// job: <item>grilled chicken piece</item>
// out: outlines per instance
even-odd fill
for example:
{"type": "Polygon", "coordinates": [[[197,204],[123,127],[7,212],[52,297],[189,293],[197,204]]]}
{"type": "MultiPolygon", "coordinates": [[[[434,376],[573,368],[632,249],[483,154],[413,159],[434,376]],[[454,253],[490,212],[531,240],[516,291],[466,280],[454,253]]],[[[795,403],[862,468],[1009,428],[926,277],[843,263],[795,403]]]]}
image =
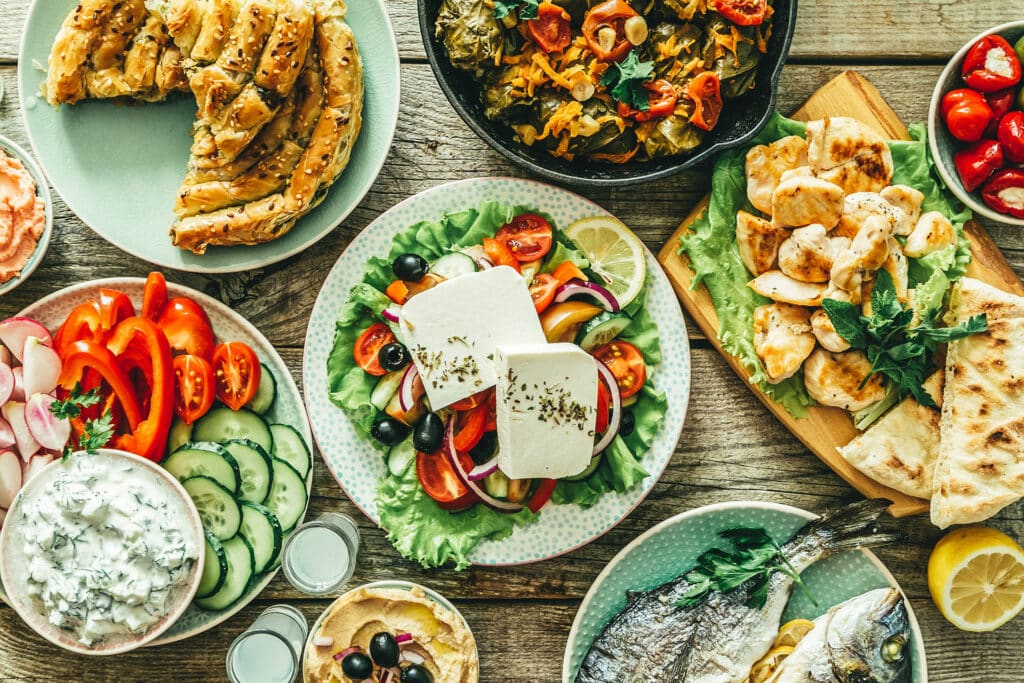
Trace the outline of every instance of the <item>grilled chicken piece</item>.
{"type": "Polygon", "coordinates": [[[746,155],[745,172],[747,183],[747,196],[753,206],[763,213],[770,213],[772,208],[772,195],[779,183],[784,172],[807,165],[807,143],[799,136],[787,136],[768,145],[753,146],[746,155]]]}
{"type": "Polygon", "coordinates": [[[913,258],[917,258],[956,243],[957,239],[956,232],[949,220],[941,212],[933,211],[921,216],[912,232],[907,238],[903,250],[906,255],[913,258]]]}
{"type": "Polygon", "coordinates": [[[881,268],[889,273],[892,279],[898,300],[905,303],[908,299],[909,275],[909,263],[898,241],[894,238],[889,238],[889,253],[881,268]]]}
{"type": "Polygon", "coordinates": [[[829,229],[835,227],[843,213],[843,191],[837,186],[829,182],[813,177],[796,175],[788,178],[777,186],[772,196],[771,211],[773,224],[777,226],[790,227],[799,227],[818,223],[829,229]]]}
{"type": "Polygon", "coordinates": [[[824,309],[817,309],[810,315],[810,323],[814,337],[821,346],[828,351],[837,352],[842,352],[848,350],[850,346],[836,331],[828,315],[824,309]]]}
{"type": "Polygon", "coordinates": [[[873,215],[882,216],[891,222],[894,232],[898,230],[898,226],[904,224],[907,218],[904,211],[888,202],[880,193],[870,192],[859,192],[847,195],[844,199],[844,212],[839,224],[833,233],[853,238],[863,225],[866,218],[873,215]]]}
{"type": "Polygon", "coordinates": [[[874,215],[866,219],[851,244],[850,249],[839,254],[833,260],[831,275],[831,282],[841,289],[852,291],[859,288],[865,275],[881,267],[889,254],[889,240],[893,233],[893,224],[886,217],[874,215]]]}
{"type": "Polygon", "coordinates": [[[891,153],[885,140],[871,128],[855,119],[846,117],[831,117],[807,123],[808,161],[815,176],[836,184],[847,194],[858,192],[879,192],[891,182],[893,166],[891,153]]]}
{"type": "Polygon", "coordinates": [[[754,347],[765,368],[769,383],[777,383],[795,374],[815,347],[815,340],[809,320],[809,311],[804,307],[783,303],[774,303],[757,307],[754,311],[753,319],[754,331],[754,347]]]}
{"type": "Polygon", "coordinates": [[[778,258],[780,270],[790,277],[803,282],[828,282],[833,258],[833,248],[826,229],[821,224],[813,224],[793,230],[789,239],[785,240],[779,248],[778,258]]]}
{"type": "Polygon", "coordinates": [[[896,225],[896,234],[903,236],[910,234],[919,219],[922,205],[924,200],[924,194],[917,189],[904,185],[892,185],[882,189],[879,194],[892,205],[902,210],[905,218],[896,225]]]}
{"type": "Polygon", "coordinates": [[[884,398],[886,392],[882,376],[875,374],[865,381],[871,371],[871,363],[861,351],[853,350],[837,353],[818,348],[808,357],[803,366],[804,372],[804,383],[809,395],[822,405],[834,406],[853,412],[867,407],[884,398]]]}
{"type": "Polygon", "coordinates": [[[778,270],[773,270],[762,274],[748,283],[749,287],[757,293],[774,301],[802,306],[819,306],[827,288],[825,284],[801,282],[790,277],[778,270]]]}
{"type": "Polygon", "coordinates": [[[736,234],[736,240],[741,259],[749,271],[756,276],[761,274],[773,268],[779,251],[780,244],[789,237],[790,231],[783,228],[773,226],[768,220],[763,219],[741,210],[737,213],[736,234]]]}

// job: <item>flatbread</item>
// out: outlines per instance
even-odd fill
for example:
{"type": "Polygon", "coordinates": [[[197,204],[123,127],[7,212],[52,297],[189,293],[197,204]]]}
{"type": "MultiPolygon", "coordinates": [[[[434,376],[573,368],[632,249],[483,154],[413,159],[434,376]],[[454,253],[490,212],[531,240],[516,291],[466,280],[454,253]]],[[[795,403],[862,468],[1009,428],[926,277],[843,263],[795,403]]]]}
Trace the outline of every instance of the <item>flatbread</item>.
{"type": "Polygon", "coordinates": [[[924,386],[937,404],[936,408],[925,407],[909,396],[876,421],[868,430],[837,450],[844,459],[857,469],[875,481],[908,495],[926,499],[931,498],[935,463],[939,450],[940,409],[942,401],[943,371],[939,370],[929,377],[924,386]]]}
{"type": "Polygon", "coordinates": [[[989,331],[950,343],[947,351],[946,378],[940,432],[939,455],[934,475],[931,509],[932,522],[939,527],[983,521],[1024,496],[1024,298],[1006,293],[971,278],[963,278],[954,293],[953,304],[958,323],[978,313],[986,313],[989,331]]]}

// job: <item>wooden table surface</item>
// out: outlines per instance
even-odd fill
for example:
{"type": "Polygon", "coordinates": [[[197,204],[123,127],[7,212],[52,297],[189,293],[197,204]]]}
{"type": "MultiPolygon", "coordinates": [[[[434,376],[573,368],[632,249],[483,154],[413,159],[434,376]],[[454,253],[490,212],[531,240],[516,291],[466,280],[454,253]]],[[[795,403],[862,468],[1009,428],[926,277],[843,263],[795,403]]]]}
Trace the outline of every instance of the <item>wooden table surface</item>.
{"type": "MultiPolygon", "coordinates": [[[[764,409],[690,323],[693,385],[686,425],[671,463],[649,497],[622,524],[591,544],[563,557],[522,567],[427,571],[399,557],[379,530],[350,503],[321,463],[316,466],[310,514],[337,509],[358,519],[363,542],[354,583],[390,578],[421,582],[446,594],[464,613],[478,639],[482,681],[553,682],[560,680],[563,650],[576,609],[594,578],[615,553],[640,533],[671,515],[709,503],[737,500],[774,501],[817,511],[858,499],[858,495],[812,455],[764,409]]],[[[490,175],[525,175],[477,138],[452,111],[429,69],[420,39],[414,0],[387,0],[401,55],[402,103],[394,144],[385,167],[365,199],[344,224],[308,252],[261,270],[212,277],[173,272],[167,277],[219,298],[254,323],[280,351],[301,387],[301,355],[307,320],[321,282],[351,239],[374,218],[400,200],[444,181],[490,175]]],[[[873,81],[905,122],[924,121],[932,88],[947,58],[966,40],[988,27],[1021,17],[1019,0],[920,0],[905,3],[886,0],[803,0],[789,62],[781,77],[779,107],[784,112],[794,110],[809,94],[844,69],[853,67],[873,81]]],[[[224,625],[188,641],[113,658],[76,658],[36,637],[7,606],[0,606],[0,681],[224,681],[224,656],[229,643],[268,605],[283,600],[300,607],[311,621],[329,602],[302,597],[279,576],[258,599],[224,625]]],[[[924,633],[931,681],[1024,681],[1019,657],[1024,639],[1024,617],[991,634],[963,634],[943,620],[928,596],[926,569],[928,553],[940,534],[923,516],[899,521],[910,541],[877,551],[910,598],[924,633]]],[[[30,281],[0,300],[0,317],[7,317],[45,294],[88,279],[117,276],[145,276],[150,266],[105,242],[81,223],[55,195],[55,235],[45,259],[30,281]]],[[[580,188],[581,192],[617,214],[656,252],[708,187],[708,168],[642,186],[619,189],[580,188]]],[[[0,133],[27,146],[18,104],[16,61],[27,0],[0,0],[0,73],[6,93],[0,107],[0,133]]],[[[1024,275],[1024,240],[1019,229],[986,225],[1019,274],[1024,275]]],[[[1018,539],[1024,539],[1022,508],[1016,504],[991,522],[1018,539]]],[[[155,239],[163,239],[163,226],[153,226],[155,239]]]]}

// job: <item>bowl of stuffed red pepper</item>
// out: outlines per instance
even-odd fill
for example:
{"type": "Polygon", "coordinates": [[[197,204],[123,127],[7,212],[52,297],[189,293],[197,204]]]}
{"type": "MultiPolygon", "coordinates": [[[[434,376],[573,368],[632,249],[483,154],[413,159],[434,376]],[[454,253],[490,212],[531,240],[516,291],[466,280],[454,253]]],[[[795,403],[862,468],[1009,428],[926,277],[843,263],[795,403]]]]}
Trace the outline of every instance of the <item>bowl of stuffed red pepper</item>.
{"type": "Polygon", "coordinates": [[[929,146],[939,173],[951,191],[977,214],[1004,224],[1024,226],[1024,56],[1024,21],[1016,21],[992,28],[971,39],[951,59],[936,84],[929,109],[929,146]]]}
{"type": "Polygon", "coordinates": [[[632,184],[668,176],[698,164],[722,150],[744,143],[764,126],[774,109],[778,77],[787,55],[795,23],[796,0],[644,0],[418,0],[420,25],[428,57],[442,90],[466,124],[501,154],[533,173],[561,183],[614,186],[632,184]]]}

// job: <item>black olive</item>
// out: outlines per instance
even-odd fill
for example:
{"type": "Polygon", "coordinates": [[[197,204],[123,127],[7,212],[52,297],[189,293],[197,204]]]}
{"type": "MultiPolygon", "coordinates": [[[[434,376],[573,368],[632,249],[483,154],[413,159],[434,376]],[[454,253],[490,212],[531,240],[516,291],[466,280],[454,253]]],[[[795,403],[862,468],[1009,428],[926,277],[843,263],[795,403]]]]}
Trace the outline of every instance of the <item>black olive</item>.
{"type": "Polygon", "coordinates": [[[386,668],[395,667],[399,661],[399,647],[393,635],[387,632],[379,632],[373,636],[370,642],[369,648],[372,659],[379,666],[386,668]]]}
{"type": "Polygon", "coordinates": [[[373,663],[369,657],[361,652],[354,652],[345,656],[342,660],[341,667],[345,676],[354,681],[362,681],[371,677],[373,673],[373,663]]]}
{"type": "Polygon", "coordinates": [[[420,665],[414,664],[401,669],[400,679],[401,683],[433,683],[433,677],[429,670],[420,665]]]}
{"type": "Polygon", "coordinates": [[[444,428],[442,420],[436,413],[428,412],[419,421],[414,427],[412,436],[414,448],[418,451],[424,453],[434,453],[440,448],[443,436],[444,428]]]}
{"type": "Polygon", "coordinates": [[[407,253],[398,256],[392,263],[392,269],[395,276],[399,279],[408,282],[418,282],[428,273],[429,266],[426,260],[417,254],[413,253],[407,253]]]}
{"type": "Polygon", "coordinates": [[[390,372],[400,370],[406,366],[410,360],[410,355],[407,348],[402,344],[398,342],[393,342],[383,346],[378,353],[378,359],[382,368],[390,372]]]}
{"type": "Polygon", "coordinates": [[[371,425],[371,436],[382,443],[389,445],[393,445],[398,443],[405,439],[409,432],[409,427],[396,419],[391,417],[383,417],[371,425]]]}
{"type": "Polygon", "coordinates": [[[480,440],[469,452],[474,464],[479,465],[489,461],[494,455],[497,449],[497,433],[493,431],[484,433],[480,440]]]}
{"type": "Polygon", "coordinates": [[[624,436],[622,437],[628,436],[633,433],[635,426],[635,417],[631,411],[624,411],[621,420],[619,435],[624,436]]]}

